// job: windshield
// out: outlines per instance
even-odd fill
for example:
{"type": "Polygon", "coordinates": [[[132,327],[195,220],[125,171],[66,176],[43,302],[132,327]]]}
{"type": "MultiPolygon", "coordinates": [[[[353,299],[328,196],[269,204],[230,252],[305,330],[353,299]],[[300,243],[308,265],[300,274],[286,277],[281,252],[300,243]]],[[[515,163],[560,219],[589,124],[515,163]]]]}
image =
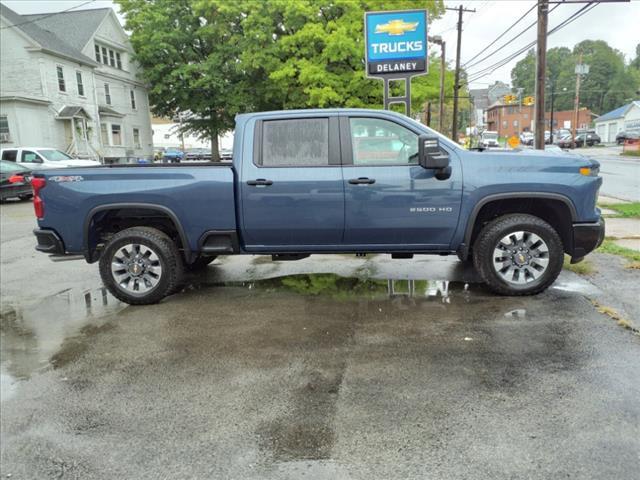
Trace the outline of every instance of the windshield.
{"type": "Polygon", "coordinates": [[[66,154],[58,150],[50,149],[44,150],[38,150],[38,153],[42,156],[47,160],[52,161],[58,161],[73,160],[73,158],[66,154]]]}
{"type": "Polygon", "coordinates": [[[485,139],[497,139],[498,137],[497,133],[483,133],[482,136],[485,139]]]}
{"type": "Polygon", "coordinates": [[[28,170],[12,162],[6,161],[1,161],[0,164],[0,173],[26,172],[28,170]]]}

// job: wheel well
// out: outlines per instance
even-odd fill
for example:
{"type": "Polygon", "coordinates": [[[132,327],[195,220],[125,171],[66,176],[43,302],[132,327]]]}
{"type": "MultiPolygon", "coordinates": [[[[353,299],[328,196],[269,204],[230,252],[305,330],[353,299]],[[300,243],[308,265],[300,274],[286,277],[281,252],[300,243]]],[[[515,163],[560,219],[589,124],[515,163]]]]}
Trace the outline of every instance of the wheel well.
{"type": "Polygon", "coordinates": [[[133,227],[150,227],[155,228],[165,233],[174,241],[185,258],[190,254],[186,238],[175,218],[165,210],[143,207],[115,207],[98,211],[89,218],[85,226],[85,237],[86,257],[89,262],[94,262],[98,260],[103,246],[113,235],[122,230],[133,227]]]}
{"type": "Polygon", "coordinates": [[[562,241],[565,252],[569,252],[573,242],[572,217],[571,211],[565,202],[560,200],[543,198],[510,198],[491,201],[482,206],[475,219],[469,243],[468,243],[470,251],[482,227],[494,219],[506,214],[519,213],[529,214],[538,217],[550,224],[558,233],[562,241]]]}

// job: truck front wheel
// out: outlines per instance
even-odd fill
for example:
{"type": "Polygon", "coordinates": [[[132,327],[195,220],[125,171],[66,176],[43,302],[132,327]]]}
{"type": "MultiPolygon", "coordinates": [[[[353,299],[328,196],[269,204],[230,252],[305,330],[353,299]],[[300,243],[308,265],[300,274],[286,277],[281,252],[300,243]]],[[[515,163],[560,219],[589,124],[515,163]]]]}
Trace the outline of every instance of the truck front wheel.
{"type": "Polygon", "coordinates": [[[101,256],[99,264],[100,273],[103,283],[114,296],[123,302],[134,305],[152,304],[173,293],[183,277],[183,266],[177,246],[166,234],[156,229],[147,227],[135,227],[120,231],[112,237],[106,246],[101,256]]]}
{"type": "Polygon", "coordinates": [[[526,214],[510,214],[498,218],[487,224],[481,231],[474,244],[474,265],[481,278],[493,292],[503,295],[532,295],[542,292],[554,282],[562,269],[564,254],[562,241],[553,227],[540,218],[526,214]]]}

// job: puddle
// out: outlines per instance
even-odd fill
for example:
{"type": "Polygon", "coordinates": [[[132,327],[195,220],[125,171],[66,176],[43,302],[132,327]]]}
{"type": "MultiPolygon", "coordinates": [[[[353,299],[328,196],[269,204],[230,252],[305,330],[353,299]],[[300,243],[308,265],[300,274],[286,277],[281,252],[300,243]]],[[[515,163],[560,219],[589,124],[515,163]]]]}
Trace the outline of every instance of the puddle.
{"type": "Polygon", "coordinates": [[[66,290],[47,298],[41,302],[30,306],[6,306],[0,314],[0,324],[1,346],[0,350],[1,400],[9,398],[14,394],[19,381],[27,379],[35,372],[51,367],[59,367],[67,363],[88,344],[83,339],[108,328],[107,317],[126,307],[103,288],[87,291],[66,290]]]}
{"type": "Polygon", "coordinates": [[[299,274],[249,281],[235,281],[219,282],[196,279],[185,287],[184,291],[196,290],[219,287],[242,287],[249,290],[272,291],[290,291],[301,295],[320,296],[327,296],[335,300],[399,298],[427,298],[438,299],[443,303],[451,303],[451,296],[458,296],[462,298],[467,298],[472,294],[468,284],[446,280],[385,279],[350,277],[329,273],[318,273],[316,274],[299,274]]]}

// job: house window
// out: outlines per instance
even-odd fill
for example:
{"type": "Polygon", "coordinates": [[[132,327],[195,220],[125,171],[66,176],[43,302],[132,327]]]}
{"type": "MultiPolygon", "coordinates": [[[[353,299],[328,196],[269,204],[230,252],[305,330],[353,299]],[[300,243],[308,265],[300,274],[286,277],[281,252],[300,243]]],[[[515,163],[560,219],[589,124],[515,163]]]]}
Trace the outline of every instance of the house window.
{"type": "Polygon", "coordinates": [[[122,67],[121,54],[118,52],[116,52],[116,59],[117,67],[118,69],[122,69],[122,67]]]}
{"type": "Polygon", "coordinates": [[[78,71],[76,73],[78,95],[80,96],[84,96],[84,88],[83,84],[82,73],[78,71]]]}
{"type": "Polygon", "coordinates": [[[108,64],[108,56],[106,47],[101,47],[102,53],[102,63],[107,64],[108,64]]]}
{"type": "Polygon", "coordinates": [[[513,122],[513,126],[517,128],[519,123],[518,120],[514,120],[513,122]]]}
{"type": "Polygon", "coordinates": [[[66,92],[66,88],[64,76],[63,67],[61,66],[57,66],[57,75],[58,85],[59,91],[64,92],[66,92]]]}
{"type": "Polygon", "coordinates": [[[140,133],[138,128],[134,128],[133,131],[133,138],[134,148],[139,149],[141,148],[140,139],[140,133]]]}
{"type": "Polygon", "coordinates": [[[107,124],[102,122],[100,126],[101,130],[101,137],[103,145],[110,145],[107,124]]]}
{"type": "Polygon", "coordinates": [[[9,129],[8,118],[6,115],[2,115],[1,117],[0,115],[0,143],[8,143],[10,140],[10,133],[9,129]]]}
{"type": "Polygon", "coordinates": [[[109,52],[109,62],[110,66],[115,67],[115,53],[114,51],[110,49],[109,52]]]}
{"type": "Polygon", "coordinates": [[[503,120],[502,125],[502,126],[505,130],[508,126],[508,122],[507,120],[503,120]]]}
{"type": "Polygon", "coordinates": [[[94,45],[95,49],[95,57],[97,62],[100,63],[101,63],[101,61],[100,46],[96,44],[94,45]]]}
{"type": "Polygon", "coordinates": [[[164,139],[170,139],[170,134],[164,134],[164,139]]]}
{"type": "Polygon", "coordinates": [[[107,105],[111,105],[111,98],[109,84],[107,83],[104,84],[105,96],[105,100],[107,105]]]}
{"type": "Polygon", "coordinates": [[[135,92],[132,88],[130,91],[130,95],[131,107],[133,110],[136,110],[136,103],[135,92]]]}
{"type": "Polygon", "coordinates": [[[112,124],[111,127],[111,134],[113,145],[120,146],[122,145],[121,127],[120,125],[112,124]]]}

